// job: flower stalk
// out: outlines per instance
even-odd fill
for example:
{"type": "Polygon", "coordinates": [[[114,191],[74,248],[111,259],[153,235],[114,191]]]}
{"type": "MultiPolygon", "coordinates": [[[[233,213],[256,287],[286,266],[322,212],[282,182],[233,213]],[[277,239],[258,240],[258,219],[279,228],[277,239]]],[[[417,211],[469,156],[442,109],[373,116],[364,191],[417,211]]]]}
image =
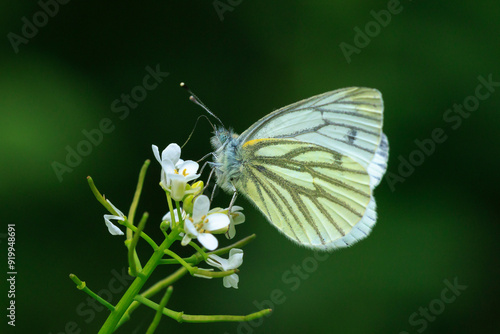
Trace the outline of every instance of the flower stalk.
{"type": "MultiPolygon", "coordinates": [[[[139,271],[141,270],[140,266],[140,262],[137,256],[136,247],[147,220],[150,215],[146,212],[145,212],[139,224],[137,229],[134,233],[133,237],[128,247],[128,255],[130,275],[136,277],[138,272],[137,268],[139,265],[139,271]]],[[[126,242],[127,243],[128,239],[126,242]]]]}

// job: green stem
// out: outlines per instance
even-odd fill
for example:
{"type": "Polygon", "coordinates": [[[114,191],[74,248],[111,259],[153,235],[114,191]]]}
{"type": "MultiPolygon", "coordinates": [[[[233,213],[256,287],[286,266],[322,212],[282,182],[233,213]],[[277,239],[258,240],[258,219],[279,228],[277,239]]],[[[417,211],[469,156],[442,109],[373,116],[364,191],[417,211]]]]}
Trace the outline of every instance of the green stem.
{"type": "Polygon", "coordinates": [[[237,269],[232,269],[227,271],[215,272],[197,268],[190,265],[174,252],[169,250],[165,248],[164,253],[172,257],[180,263],[184,267],[189,271],[191,275],[206,278],[218,278],[228,276],[240,271],[237,269]]]}
{"type": "Polygon", "coordinates": [[[192,276],[196,271],[198,269],[190,265],[174,252],[168,249],[166,249],[165,248],[164,253],[170,256],[175,259],[179,263],[189,271],[192,276]]]}
{"type": "MultiPolygon", "coordinates": [[[[135,216],[136,209],[138,205],[146,173],[148,167],[150,163],[149,159],[144,162],[144,163],[140,171],[137,185],[133,200],[130,208],[128,216],[129,220],[132,224],[135,216]]],[[[132,237],[127,234],[127,238],[129,239],[132,237]]]]}
{"type": "Polygon", "coordinates": [[[145,226],[148,216],[149,216],[147,212],[145,212],[136,230],[128,247],[128,258],[130,270],[130,275],[135,277],[137,274],[137,265],[139,265],[139,270],[141,270],[140,262],[136,258],[137,253],[136,252],[136,246],[138,242],[140,236],[145,226]]]}
{"type": "Polygon", "coordinates": [[[153,334],[159,324],[160,320],[161,320],[163,311],[169,300],[171,296],[173,291],[173,287],[169,286],[160,302],[159,307],[152,322],[147,331],[146,334],[153,334]]]}
{"type": "MultiPolygon", "coordinates": [[[[166,287],[169,286],[184,276],[188,273],[187,268],[182,267],[164,279],[156,283],[151,287],[142,293],[141,292],[141,296],[148,298],[153,296],[162,290],[166,287]]],[[[135,309],[141,305],[138,301],[134,301],[127,310],[117,326],[121,326],[124,323],[130,319],[131,315],[135,309]]]]}
{"type": "Polygon", "coordinates": [[[196,243],[191,241],[189,244],[191,246],[203,257],[203,260],[207,260],[208,256],[203,249],[196,244],[196,243]]]}
{"type": "Polygon", "coordinates": [[[181,223],[182,221],[181,226],[184,227],[184,222],[182,216],[181,207],[179,202],[177,201],[175,201],[176,205],[177,214],[179,218],[179,220],[181,223]]]}
{"type": "Polygon", "coordinates": [[[69,276],[77,286],[78,289],[83,291],[85,292],[93,298],[112,311],[114,311],[115,307],[111,304],[95,293],[87,287],[85,282],[80,280],[76,275],[72,274],[69,275],[69,276]]]}
{"type": "MultiPolygon", "coordinates": [[[[258,312],[242,316],[228,315],[187,315],[182,312],[178,312],[171,310],[167,308],[164,308],[162,313],[167,316],[172,318],[180,323],[184,322],[195,323],[220,322],[237,322],[248,321],[253,320],[267,315],[273,310],[269,309],[265,309],[258,312]]],[[[158,310],[160,306],[152,301],[138,294],[135,299],[145,305],[153,309],[158,310]]]]}
{"type": "Polygon", "coordinates": [[[122,317],[133,301],[135,296],[137,296],[141,289],[144,285],[157,266],[159,261],[164,254],[165,249],[169,248],[175,240],[180,231],[179,229],[174,229],[167,239],[165,239],[162,243],[154,252],[152,256],[145,266],[141,273],[132,283],[116,306],[114,312],[113,310],[98,333],[103,334],[108,334],[113,332],[122,317]]]}
{"type": "MultiPolygon", "coordinates": [[[[140,235],[153,249],[154,250],[158,249],[159,246],[145,233],[141,231],[140,234],[140,235]]],[[[122,225],[126,227],[132,231],[135,232],[137,231],[137,227],[134,226],[127,220],[124,221],[119,223],[122,225]]]]}
{"type": "MultiPolygon", "coordinates": [[[[175,217],[174,210],[172,203],[172,200],[168,192],[166,192],[167,200],[168,205],[171,217],[171,221],[172,227],[175,227],[176,223],[175,217]]],[[[179,219],[182,219],[181,215],[180,217],[179,215],[179,219]]]]}
{"type": "MultiPolygon", "coordinates": [[[[138,181],[132,202],[130,207],[129,212],[127,219],[131,226],[134,226],[134,220],[136,211],[139,201],[147,169],[150,163],[150,160],[146,160],[141,168],[139,175],[138,181]]],[[[132,276],[136,276],[138,272],[142,270],[142,267],[137,253],[134,245],[132,254],[130,254],[130,245],[128,245],[129,249],[129,264],[134,264],[130,268],[130,273],[132,276]]],[[[133,231],[130,227],[126,229],[126,241],[130,242],[132,238],[133,231]]],[[[152,248],[155,249],[155,247],[152,248]]]]}
{"type": "MultiPolygon", "coordinates": [[[[187,258],[182,258],[183,260],[189,264],[193,264],[195,265],[199,263],[203,260],[203,257],[197,253],[187,258]]],[[[179,264],[179,262],[175,259],[162,259],[161,261],[160,259],[160,264],[179,264]]]]}
{"type": "MultiPolygon", "coordinates": [[[[195,265],[206,259],[210,255],[214,254],[215,255],[222,255],[228,253],[231,249],[236,248],[241,248],[248,244],[251,241],[257,237],[253,234],[240,240],[227,247],[221,248],[215,251],[207,253],[201,254],[199,250],[203,251],[200,247],[193,242],[188,243],[192,246],[199,251],[188,258],[182,258],[182,260],[189,264],[195,265]]],[[[159,264],[179,264],[179,261],[175,259],[162,259],[159,264]]]]}
{"type": "MultiPolygon", "coordinates": [[[[149,298],[155,295],[170,285],[171,285],[177,281],[188,273],[188,270],[184,267],[182,267],[164,279],[156,283],[141,294],[144,298],[149,298]]],[[[257,236],[253,234],[227,247],[219,249],[215,251],[207,254],[222,255],[229,252],[233,248],[241,248],[247,244],[257,236]]],[[[121,325],[130,319],[132,313],[142,304],[137,301],[134,301],[127,310],[120,321],[117,327],[121,325]]],[[[195,265],[199,263],[203,260],[201,256],[197,252],[189,258],[183,259],[187,262],[191,262],[190,258],[196,258],[195,265]]],[[[166,261],[171,261],[176,264],[178,264],[178,261],[174,259],[163,259],[158,262],[161,263],[170,263],[166,261]]]]}
{"type": "Polygon", "coordinates": [[[233,269],[226,271],[212,271],[196,268],[196,271],[191,275],[204,278],[219,278],[229,276],[233,274],[237,273],[240,271],[237,269],[233,269]]]}
{"type": "Polygon", "coordinates": [[[96,187],[93,180],[90,176],[87,176],[88,184],[96,198],[110,213],[114,215],[118,215],[118,214],[104,198],[104,196],[102,196],[96,187]]]}

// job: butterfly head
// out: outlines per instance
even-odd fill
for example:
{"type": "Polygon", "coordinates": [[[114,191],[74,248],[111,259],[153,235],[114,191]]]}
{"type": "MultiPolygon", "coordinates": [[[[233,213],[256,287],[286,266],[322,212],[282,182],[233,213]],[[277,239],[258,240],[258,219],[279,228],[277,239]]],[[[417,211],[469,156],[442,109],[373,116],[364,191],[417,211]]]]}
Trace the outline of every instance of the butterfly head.
{"type": "Polygon", "coordinates": [[[229,142],[238,138],[238,135],[231,129],[227,129],[221,126],[217,127],[214,132],[214,135],[211,139],[211,143],[213,148],[214,148],[215,152],[219,151],[225,147],[229,142]]]}

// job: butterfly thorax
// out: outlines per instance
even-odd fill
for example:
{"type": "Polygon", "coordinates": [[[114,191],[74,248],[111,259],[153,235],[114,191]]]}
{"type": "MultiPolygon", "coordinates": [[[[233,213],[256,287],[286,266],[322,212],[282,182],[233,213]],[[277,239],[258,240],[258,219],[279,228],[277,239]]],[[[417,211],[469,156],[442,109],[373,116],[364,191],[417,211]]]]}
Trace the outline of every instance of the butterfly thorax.
{"type": "Polygon", "coordinates": [[[224,190],[231,193],[234,192],[234,186],[237,182],[240,175],[240,169],[242,165],[242,158],[240,148],[241,147],[239,137],[234,131],[220,127],[215,131],[215,135],[211,139],[211,143],[214,149],[213,157],[214,156],[213,168],[215,168],[215,174],[218,185],[224,190]]]}

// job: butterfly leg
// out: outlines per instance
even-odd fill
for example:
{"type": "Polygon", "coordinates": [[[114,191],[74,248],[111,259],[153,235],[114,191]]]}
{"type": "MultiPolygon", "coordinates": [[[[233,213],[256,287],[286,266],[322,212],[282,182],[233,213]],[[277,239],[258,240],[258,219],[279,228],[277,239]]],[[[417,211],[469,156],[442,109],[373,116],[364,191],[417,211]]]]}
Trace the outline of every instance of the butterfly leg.
{"type": "Polygon", "coordinates": [[[211,204],[213,201],[214,195],[215,197],[215,192],[217,188],[217,182],[216,184],[215,182],[214,187],[212,191],[212,192],[210,199],[211,204]]]}
{"type": "Polygon", "coordinates": [[[236,189],[233,184],[232,186],[233,190],[233,194],[228,210],[228,215],[230,215],[232,210],[232,208],[237,197],[237,193],[238,194],[236,189]]]}
{"type": "MultiPolygon", "coordinates": [[[[212,176],[215,171],[215,168],[213,168],[210,173],[206,184],[205,183],[205,188],[208,187],[208,186],[210,183],[212,176]]],[[[215,183],[214,190],[215,192],[216,185],[215,183]]],[[[213,197],[213,193],[212,196],[211,201],[213,197]]]]}

